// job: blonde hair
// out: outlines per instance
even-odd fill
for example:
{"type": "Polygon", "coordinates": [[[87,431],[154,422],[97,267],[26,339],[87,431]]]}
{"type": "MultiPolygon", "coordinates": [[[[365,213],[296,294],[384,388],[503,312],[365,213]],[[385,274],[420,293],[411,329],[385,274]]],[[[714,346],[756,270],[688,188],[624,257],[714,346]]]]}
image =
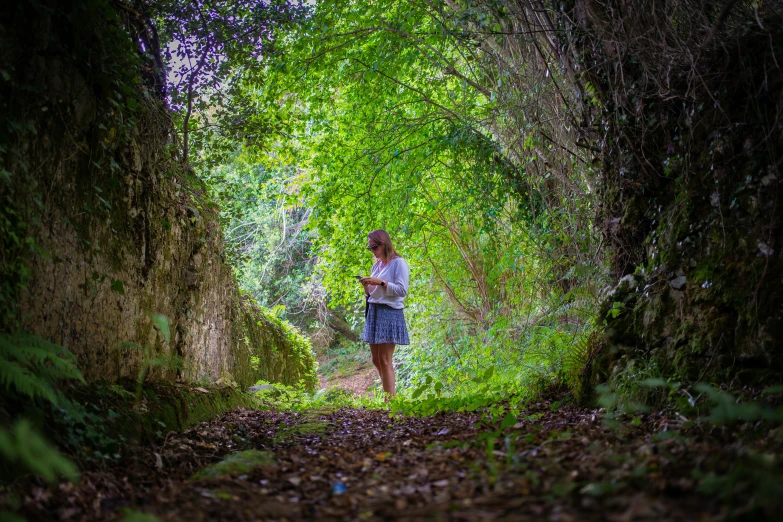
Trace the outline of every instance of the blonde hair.
{"type": "Polygon", "coordinates": [[[373,231],[368,234],[368,239],[377,244],[383,245],[386,263],[398,257],[401,257],[397,251],[393,247],[389,234],[383,229],[379,229],[373,231]]]}

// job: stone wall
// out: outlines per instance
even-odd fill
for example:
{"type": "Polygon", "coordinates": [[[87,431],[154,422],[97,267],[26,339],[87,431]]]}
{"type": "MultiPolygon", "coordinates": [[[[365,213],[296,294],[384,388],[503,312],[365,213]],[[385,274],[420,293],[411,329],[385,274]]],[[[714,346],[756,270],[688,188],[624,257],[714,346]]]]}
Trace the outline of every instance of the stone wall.
{"type": "MultiPolygon", "coordinates": [[[[645,34],[652,23],[635,25],[640,34],[627,31],[615,13],[591,11],[586,26],[597,35],[607,27],[615,28],[626,51],[624,61],[604,50],[604,78],[594,77],[595,86],[602,80],[606,95],[602,116],[607,119],[599,143],[604,144],[600,190],[600,225],[611,251],[617,286],[607,295],[598,317],[607,324],[596,380],[603,380],[635,366],[630,375],[643,375],[638,368],[646,365],[647,376],[667,376],[675,380],[754,383],[777,380],[783,363],[777,340],[783,332],[783,256],[783,229],[781,167],[783,163],[783,71],[779,65],[783,52],[783,24],[778,6],[756,11],[738,3],[723,24],[708,20],[717,14],[693,4],[675,2],[682,28],[664,28],[670,39],[645,34]],[[658,48],[650,49],[647,38],[660,43],[658,48]],[[721,30],[710,40],[711,28],[721,30]]],[[[653,19],[655,2],[645,4],[645,17],[653,19]]],[[[593,52],[610,47],[606,38],[593,45],[593,52]]]]}
{"type": "Polygon", "coordinates": [[[289,337],[277,335],[283,325],[240,296],[230,268],[225,263],[216,205],[210,202],[198,177],[176,159],[179,145],[173,137],[171,117],[153,86],[154,77],[134,43],[132,28],[105,2],[94,0],[102,9],[82,10],[82,2],[52,2],[48,5],[19,4],[3,7],[2,20],[10,21],[0,46],[0,67],[9,77],[0,88],[4,127],[1,166],[8,175],[0,186],[0,196],[7,203],[2,218],[11,225],[3,233],[3,273],[15,298],[13,319],[2,326],[6,329],[22,328],[72,350],[87,380],[133,378],[145,362],[155,359],[150,376],[155,379],[224,380],[248,384],[262,377],[291,384],[303,379],[311,387],[315,384],[314,361],[305,341],[296,331],[289,337]],[[301,354],[290,372],[276,371],[273,353],[279,358],[292,353],[301,354]],[[172,336],[168,342],[151,317],[166,316],[172,336]],[[55,23],[69,14],[73,24],[55,23]],[[249,329],[268,334],[248,336],[249,329]]]}

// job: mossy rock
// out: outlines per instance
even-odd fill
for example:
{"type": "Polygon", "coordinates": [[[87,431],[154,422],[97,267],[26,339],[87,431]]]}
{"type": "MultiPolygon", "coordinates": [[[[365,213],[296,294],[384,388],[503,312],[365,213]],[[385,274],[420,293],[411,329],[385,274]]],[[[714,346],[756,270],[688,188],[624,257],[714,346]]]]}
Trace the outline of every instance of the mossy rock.
{"type": "Polygon", "coordinates": [[[329,422],[324,420],[307,418],[304,422],[281,428],[278,432],[275,438],[275,442],[281,442],[299,437],[304,437],[325,434],[329,426],[329,422]]]}
{"type": "Polygon", "coordinates": [[[167,431],[181,432],[200,423],[214,419],[227,411],[242,407],[254,408],[257,404],[253,396],[240,390],[227,387],[219,387],[195,388],[185,385],[163,382],[146,384],[142,391],[142,406],[138,412],[135,406],[135,384],[131,381],[124,381],[119,384],[97,383],[71,387],[65,391],[67,398],[97,411],[114,412],[112,417],[108,417],[101,422],[108,429],[127,438],[143,442],[154,440],[167,431]]]}
{"type": "Polygon", "coordinates": [[[219,462],[208,466],[196,472],[189,480],[194,481],[216,479],[232,475],[246,474],[259,467],[271,466],[275,464],[274,455],[270,452],[258,450],[246,450],[231,455],[219,462]]]}
{"type": "Polygon", "coordinates": [[[253,398],[238,390],[227,387],[220,388],[216,387],[200,388],[208,393],[185,386],[174,386],[158,383],[153,387],[149,387],[144,390],[144,396],[147,402],[148,413],[141,416],[145,434],[155,433],[158,429],[171,430],[179,432],[203,422],[216,418],[225,412],[240,407],[253,407],[253,398]]]}

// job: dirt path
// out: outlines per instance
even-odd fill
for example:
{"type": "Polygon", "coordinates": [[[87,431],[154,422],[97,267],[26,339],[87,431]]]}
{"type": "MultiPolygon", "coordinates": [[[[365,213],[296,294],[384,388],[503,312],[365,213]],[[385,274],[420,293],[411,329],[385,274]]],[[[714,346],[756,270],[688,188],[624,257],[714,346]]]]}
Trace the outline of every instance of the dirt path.
{"type": "MultiPolygon", "coordinates": [[[[33,488],[24,499],[24,513],[31,520],[102,520],[116,518],[126,507],[155,515],[164,520],[206,521],[283,520],[557,520],[562,521],[711,520],[728,511],[730,501],[744,506],[751,497],[748,486],[738,479],[724,492],[697,493],[697,476],[741,465],[740,450],[727,430],[679,430],[683,423],[653,414],[617,430],[606,429],[596,412],[570,407],[559,409],[541,402],[519,417],[515,425],[493,435],[477,425],[477,415],[449,413],[427,418],[390,418],[388,412],[371,410],[323,410],[297,414],[289,412],[236,411],[182,434],[169,434],[161,444],[135,448],[115,470],[86,472],[80,485],[55,488],[33,488]]],[[[755,513],[752,520],[761,520],[767,515],[755,513]]]]}
{"type": "Polygon", "coordinates": [[[381,383],[376,368],[369,368],[361,370],[354,374],[346,377],[334,378],[330,380],[323,376],[320,379],[320,388],[336,387],[350,391],[357,395],[365,395],[371,393],[370,389],[373,385],[381,383]]]}

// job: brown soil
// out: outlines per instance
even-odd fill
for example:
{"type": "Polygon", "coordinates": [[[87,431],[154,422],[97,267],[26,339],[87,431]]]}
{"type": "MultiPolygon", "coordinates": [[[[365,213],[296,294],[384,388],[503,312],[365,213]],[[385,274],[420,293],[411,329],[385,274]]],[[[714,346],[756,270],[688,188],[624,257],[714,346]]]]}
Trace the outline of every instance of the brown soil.
{"type": "Polygon", "coordinates": [[[323,376],[320,377],[320,384],[321,388],[336,387],[350,391],[357,395],[366,395],[371,394],[370,388],[377,384],[379,385],[380,381],[376,368],[370,368],[361,370],[354,374],[346,377],[338,377],[329,379],[323,376]]]}

